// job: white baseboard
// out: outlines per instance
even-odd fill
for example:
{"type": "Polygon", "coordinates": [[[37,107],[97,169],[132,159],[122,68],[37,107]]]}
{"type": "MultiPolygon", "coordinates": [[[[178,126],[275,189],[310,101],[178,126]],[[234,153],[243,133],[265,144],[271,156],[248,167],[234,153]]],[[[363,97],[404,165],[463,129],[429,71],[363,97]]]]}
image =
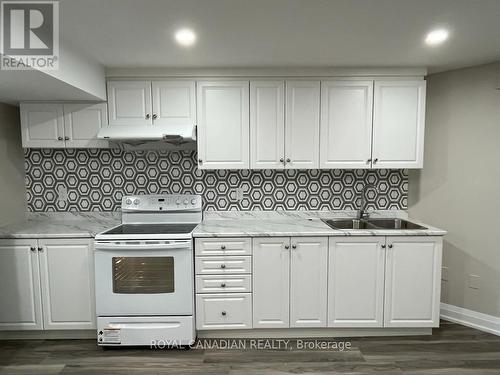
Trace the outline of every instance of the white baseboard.
{"type": "Polygon", "coordinates": [[[500,318],[460,307],[443,303],[441,303],[440,312],[440,317],[445,320],[457,323],[466,326],[490,333],[500,336],[500,318]]]}

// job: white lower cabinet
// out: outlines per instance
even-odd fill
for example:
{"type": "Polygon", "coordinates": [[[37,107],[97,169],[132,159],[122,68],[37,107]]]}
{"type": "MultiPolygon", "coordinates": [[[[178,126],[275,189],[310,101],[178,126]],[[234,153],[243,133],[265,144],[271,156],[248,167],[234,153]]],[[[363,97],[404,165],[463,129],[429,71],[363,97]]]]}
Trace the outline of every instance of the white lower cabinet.
{"type": "Polygon", "coordinates": [[[290,327],[326,327],[327,313],[327,263],[328,237],[291,237],[291,264],[290,268],[291,272],[290,295],[290,327]]]}
{"type": "Polygon", "coordinates": [[[252,329],[252,251],[250,238],[197,238],[195,242],[196,304],[196,329],[201,330],[216,330],[252,329]]]}
{"type": "Polygon", "coordinates": [[[94,285],[94,274],[93,249],[88,239],[73,239],[69,241],[65,239],[38,240],[40,250],[40,269],[43,310],[44,329],[94,329],[96,324],[94,285]]]}
{"type": "Polygon", "coordinates": [[[385,289],[384,327],[439,327],[439,322],[441,279],[442,247],[442,237],[404,237],[387,237],[385,289]]]}
{"type": "Polygon", "coordinates": [[[38,259],[38,254],[36,240],[26,240],[0,240],[0,330],[38,330],[43,328],[42,318],[41,295],[40,289],[38,259]]]}
{"type": "Polygon", "coordinates": [[[251,293],[243,293],[239,294],[235,293],[225,293],[221,294],[197,294],[196,299],[196,323],[197,329],[245,329],[252,328],[252,297],[251,293]]]}
{"type": "Polygon", "coordinates": [[[253,243],[253,324],[254,328],[285,328],[289,327],[290,275],[290,237],[268,237],[266,238],[254,238],[253,243]]]}
{"type": "Polygon", "coordinates": [[[21,240],[9,239],[0,241],[0,303],[2,307],[0,311],[0,330],[39,330],[92,329],[96,328],[95,319],[93,271],[92,240],[86,239],[33,239],[21,240]]]}
{"type": "Polygon", "coordinates": [[[439,322],[442,237],[422,236],[403,236],[397,237],[375,236],[341,236],[337,237],[258,237],[250,239],[195,239],[196,255],[196,321],[198,330],[302,328],[424,328],[437,327],[439,322]],[[219,256],[221,250],[245,249],[245,256],[235,255],[219,256]]]}
{"type": "Polygon", "coordinates": [[[326,327],[327,307],[327,237],[278,237],[274,238],[253,238],[253,292],[254,304],[253,315],[254,327],[259,328],[317,327],[326,327]]]}
{"type": "Polygon", "coordinates": [[[385,252],[385,237],[331,237],[329,244],[328,315],[328,327],[383,327],[384,274],[385,252]]]}

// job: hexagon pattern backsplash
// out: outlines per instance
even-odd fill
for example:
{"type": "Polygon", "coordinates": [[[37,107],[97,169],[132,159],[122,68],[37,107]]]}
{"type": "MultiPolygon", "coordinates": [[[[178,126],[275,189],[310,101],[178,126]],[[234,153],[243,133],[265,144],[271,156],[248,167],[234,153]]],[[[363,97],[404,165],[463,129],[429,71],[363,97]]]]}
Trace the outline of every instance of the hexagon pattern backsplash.
{"type": "Polygon", "coordinates": [[[408,175],[406,170],[226,170],[206,171],[197,169],[196,152],[192,151],[177,152],[155,151],[128,152],[116,149],[26,149],[25,154],[26,182],[28,210],[33,211],[119,211],[122,195],[172,193],[194,193],[203,195],[204,210],[318,210],[355,209],[359,207],[361,189],[367,182],[378,187],[378,194],[373,190],[368,191],[369,209],[407,209],[408,175]],[[243,192],[242,198],[238,191],[243,192]]]}

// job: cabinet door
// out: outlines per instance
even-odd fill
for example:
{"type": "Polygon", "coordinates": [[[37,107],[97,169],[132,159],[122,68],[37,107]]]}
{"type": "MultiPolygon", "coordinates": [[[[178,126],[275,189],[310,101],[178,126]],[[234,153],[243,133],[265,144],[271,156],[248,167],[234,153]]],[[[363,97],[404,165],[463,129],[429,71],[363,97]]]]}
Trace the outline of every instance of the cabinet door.
{"type": "Polygon", "coordinates": [[[385,237],[364,237],[350,238],[330,237],[329,243],[328,302],[328,327],[383,327],[384,286],[384,282],[385,242],[385,237]]]}
{"type": "Polygon", "coordinates": [[[20,107],[22,136],[22,146],[25,148],[61,148],[65,147],[64,137],[63,112],[63,105],[51,103],[21,103],[20,107]]]}
{"type": "Polygon", "coordinates": [[[442,247],[442,239],[430,237],[387,237],[384,323],[384,327],[437,327],[439,323],[441,277],[442,247]]]}
{"type": "Polygon", "coordinates": [[[290,266],[290,241],[289,237],[275,237],[271,238],[253,238],[253,324],[254,328],[285,328],[289,327],[289,288],[290,266]]]}
{"type": "Polygon", "coordinates": [[[290,327],[327,327],[327,267],[328,237],[292,237],[291,242],[291,268],[290,309],[290,327]]]}
{"type": "Polygon", "coordinates": [[[251,147],[250,151],[251,163],[250,167],[253,169],[284,169],[284,81],[252,81],[250,84],[250,143],[251,147]]]}
{"type": "Polygon", "coordinates": [[[303,169],[310,169],[319,168],[319,129],[320,107],[320,81],[286,81],[286,94],[285,139],[285,152],[286,168],[303,169]]]}
{"type": "Polygon", "coordinates": [[[167,81],[152,81],[153,103],[153,124],[170,128],[174,131],[178,128],[184,128],[189,125],[194,128],[196,121],[195,82],[182,80],[171,80],[167,81]]]}
{"type": "Polygon", "coordinates": [[[321,81],[321,117],[320,168],[371,168],[372,117],[373,81],[321,81]]]}
{"type": "Polygon", "coordinates": [[[240,329],[247,329],[252,328],[252,293],[225,293],[221,294],[196,294],[196,329],[201,330],[240,329]]]}
{"type": "Polygon", "coordinates": [[[66,147],[73,148],[97,148],[108,147],[108,142],[103,140],[97,139],[97,134],[100,129],[108,124],[107,111],[107,107],[106,103],[101,103],[97,104],[64,104],[64,131],[66,147]]]}
{"type": "Polygon", "coordinates": [[[39,330],[43,328],[40,286],[39,279],[38,252],[36,249],[36,240],[0,240],[0,330],[39,330]]]}
{"type": "Polygon", "coordinates": [[[425,113],[425,103],[426,81],[376,81],[374,92],[373,148],[373,168],[423,168],[425,113]]]}
{"type": "Polygon", "coordinates": [[[129,126],[152,125],[151,81],[107,81],[107,88],[109,120],[110,125],[124,125],[129,126]]]}
{"type": "Polygon", "coordinates": [[[199,168],[204,169],[249,169],[249,81],[203,81],[197,83],[198,150],[199,168]]]}
{"type": "Polygon", "coordinates": [[[92,329],[96,327],[95,320],[96,316],[95,309],[93,251],[92,242],[87,239],[45,239],[39,240],[40,270],[45,329],[92,329]]]}

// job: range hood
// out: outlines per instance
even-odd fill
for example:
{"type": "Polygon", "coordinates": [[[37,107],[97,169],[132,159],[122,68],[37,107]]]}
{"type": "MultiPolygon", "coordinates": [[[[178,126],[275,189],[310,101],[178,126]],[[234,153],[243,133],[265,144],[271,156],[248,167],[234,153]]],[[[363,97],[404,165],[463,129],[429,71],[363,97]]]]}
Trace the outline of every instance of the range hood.
{"type": "Polygon", "coordinates": [[[107,126],[104,126],[99,130],[97,138],[115,142],[136,142],[161,141],[178,146],[187,143],[192,143],[196,141],[196,126],[192,125],[170,125],[166,126],[148,125],[135,126],[125,125],[111,125],[107,126]]]}

